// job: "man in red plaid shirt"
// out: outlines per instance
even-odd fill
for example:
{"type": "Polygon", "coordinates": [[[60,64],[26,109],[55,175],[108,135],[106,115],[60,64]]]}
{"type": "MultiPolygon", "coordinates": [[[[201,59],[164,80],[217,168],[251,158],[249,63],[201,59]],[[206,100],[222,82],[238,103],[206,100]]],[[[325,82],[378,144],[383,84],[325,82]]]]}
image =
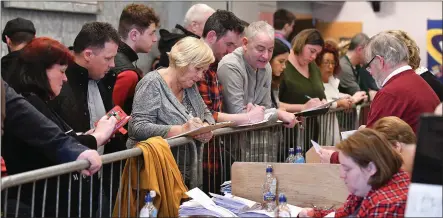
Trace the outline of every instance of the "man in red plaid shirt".
{"type": "MultiPolygon", "coordinates": [[[[394,149],[384,135],[372,129],[366,128],[357,132],[336,146],[339,151],[340,167],[340,176],[344,181],[350,193],[345,204],[335,211],[335,217],[404,217],[410,179],[409,175],[401,169],[402,162],[402,158],[394,149]]],[[[298,217],[324,217],[334,210],[315,210],[311,208],[305,208],[299,213],[298,217]]]]}
{"type": "MultiPolygon", "coordinates": [[[[258,122],[264,119],[264,108],[260,107],[256,107],[247,113],[237,114],[230,114],[222,113],[223,99],[222,93],[223,87],[219,82],[217,78],[217,72],[218,63],[225,55],[230,53],[236,49],[240,44],[245,26],[245,22],[236,17],[233,13],[225,10],[218,10],[208,18],[205,24],[202,37],[205,42],[210,46],[215,56],[216,60],[204,74],[204,79],[197,83],[200,93],[205,103],[212,114],[216,122],[234,121],[237,125],[241,124],[258,122]]],[[[204,153],[204,159],[203,168],[209,173],[218,174],[219,170],[220,156],[224,151],[219,142],[217,146],[215,141],[210,141],[209,146],[205,146],[204,153]]],[[[228,162],[226,167],[231,165],[228,162]]],[[[214,179],[219,182],[221,179],[214,179]]],[[[208,176],[212,179],[214,177],[208,176]]],[[[204,183],[209,182],[205,180],[204,183]]],[[[215,181],[209,181],[211,183],[215,181]]]]}
{"type": "Polygon", "coordinates": [[[245,23],[234,15],[232,12],[224,10],[218,10],[208,18],[205,24],[202,37],[205,42],[210,46],[215,56],[216,60],[204,74],[204,79],[197,84],[201,95],[208,108],[217,122],[233,121],[237,124],[251,123],[263,120],[264,114],[262,108],[258,108],[249,114],[245,113],[241,114],[230,114],[222,113],[223,98],[222,94],[223,86],[219,82],[217,78],[217,72],[218,62],[226,55],[234,51],[240,44],[243,33],[245,27],[245,23]]]}

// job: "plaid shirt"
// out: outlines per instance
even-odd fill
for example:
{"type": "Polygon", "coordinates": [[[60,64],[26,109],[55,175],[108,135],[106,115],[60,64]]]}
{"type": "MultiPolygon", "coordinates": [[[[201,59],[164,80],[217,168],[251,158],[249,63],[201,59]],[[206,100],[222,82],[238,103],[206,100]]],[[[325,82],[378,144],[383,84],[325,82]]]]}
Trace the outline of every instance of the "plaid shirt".
{"type": "MultiPolygon", "coordinates": [[[[391,180],[385,185],[378,189],[372,189],[365,198],[353,195],[349,195],[346,203],[340,208],[335,211],[335,217],[355,216],[360,217],[404,217],[409,184],[410,184],[410,177],[405,171],[401,170],[399,172],[393,175],[391,180]]],[[[314,217],[323,217],[334,210],[320,210],[315,212],[314,217]]]]}
{"type": "Polygon", "coordinates": [[[218,117],[218,112],[222,112],[222,104],[223,98],[222,94],[223,86],[218,81],[216,72],[218,66],[218,62],[214,62],[204,74],[204,79],[197,84],[200,94],[208,108],[211,112],[216,122],[218,117]]]}

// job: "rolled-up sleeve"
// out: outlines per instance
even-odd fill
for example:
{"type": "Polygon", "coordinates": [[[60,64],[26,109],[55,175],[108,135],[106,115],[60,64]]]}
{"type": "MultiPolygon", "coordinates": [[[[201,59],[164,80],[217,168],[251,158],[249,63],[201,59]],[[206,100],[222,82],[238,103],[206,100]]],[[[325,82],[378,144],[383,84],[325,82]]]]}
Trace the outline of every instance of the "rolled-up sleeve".
{"type": "Polygon", "coordinates": [[[136,91],[133,103],[132,118],[129,122],[129,136],[133,139],[137,141],[142,141],[152,137],[159,136],[166,137],[172,125],[163,125],[157,124],[158,114],[162,105],[162,100],[161,98],[160,87],[156,84],[152,82],[150,83],[142,83],[136,91]]]}
{"type": "Polygon", "coordinates": [[[217,74],[218,78],[221,83],[225,87],[223,88],[224,106],[224,111],[231,114],[236,114],[243,113],[246,105],[244,105],[244,89],[245,82],[241,75],[240,70],[234,64],[226,63],[218,67],[217,74]]]}

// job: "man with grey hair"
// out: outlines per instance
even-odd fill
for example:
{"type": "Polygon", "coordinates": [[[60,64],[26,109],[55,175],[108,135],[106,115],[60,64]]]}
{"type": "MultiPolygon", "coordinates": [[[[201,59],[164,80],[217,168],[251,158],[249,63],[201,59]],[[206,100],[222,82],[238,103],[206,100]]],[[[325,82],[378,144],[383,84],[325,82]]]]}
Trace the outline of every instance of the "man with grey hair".
{"type": "Polygon", "coordinates": [[[364,63],[364,56],[363,51],[365,46],[369,39],[367,35],[363,33],[359,33],[352,37],[348,50],[345,55],[340,58],[340,62],[341,72],[338,76],[340,80],[339,88],[341,93],[346,93],[353,96],[356,92],[363,91],[367,92],[368,96],[371,96],[371,100],[377,91],[379,90],[370,74],[362,67],[364,63]]]}
{"type": "Polygon", "coordinates": [[[160,55],[158,63],[154,68],[163,67],[169,67],[169,59],[167,54],[171,49],[174,44],[181,39],[187,36],[192,36],[198,38],[202,36],[204,26],[207,20],[215,11],[214,9],[207,5],[199,3],[194,5],[190,7],[185,16],[183,26],[176,24],[175,29],[171,32],[165,29],[160,29],[159,32],[161,38],[158,43],[158,48],[160,52],[160,55]]]}
{"type": "Polygon", "coordinates": [[[367,69],[381,88],[373,100],[368,117],[367,126],[370,127],[379,119],[387,116],[397,116],[410,125],[417,134],[418,123],[420,115],[424,113],[432,113],[439,103],[439,99],[430,86],[418,75],[414,71],[408,64],[409,54],[406,45],[392,34],[387,32],[383,32],[376,35],[370,39],[364,51],[365,58],[368,62],[367,69]]]}
{"type": "Polygon", "coordinates": [[[192,6],[191,7],[187,12],[185,16],[184,23],[184,27],[189,31],[201,37],[202,36],[204,27],[207,20],[215,11],[214,9],[205,4],[203,4],[199,3],[192,6]]]}
{"type": "MultiPolygon", "coordinates": [[[[269,122],[274,122],[278,119],[282,120],[285,126],[289,128],[294,127],[297,122],[294,114],[271,107],[271,92],[272,70],[269,62],[272,56],[274,45],[274,31],[273,27],[264,21],[258,21],[250,24],[245,31],[245,35],[242,39],[242,46],[238,48],[231,53],[224,56],[219,63],[217,71],[217,75],[218,79],[223,86],[223,112],[231,114],[238,114],[247,112],[258,107],[265,110],[265,119],[267,116],[269,122]]],[[[254,161],[263,160],[269,162],[275,162],[282,147],[278,143],[282,135],[275,134],[271,134],[267,131],[262,131],[256,136],[269,136],[264,138],[245,135],[241,135],[237,143],[242,145],[240,147],[241,161],[254,161]]]]}
{"type": "MultiPolygon", "coordinates": [[[[242,40],[242,46],[238,48],[231,53],[224,56],[218,66],[217,75],[220,82],[224,87],[222,93],[224,97],[223,103],[225,106],[224,111],[233,114],[243,113],[248,109],[247,105],[250,103],[267,109],[271,109],[271,92],[272,70],[269,62],[272,56],[274,45],[274,31],[273,27],[264,21],[258,21],[252,23],[246,28],[245,35],[242,40]]],[[[283,121],[287,127],[292,128],[296,123],[295,115],[281,110],[276,110],[279,119],[283,121]]]]}

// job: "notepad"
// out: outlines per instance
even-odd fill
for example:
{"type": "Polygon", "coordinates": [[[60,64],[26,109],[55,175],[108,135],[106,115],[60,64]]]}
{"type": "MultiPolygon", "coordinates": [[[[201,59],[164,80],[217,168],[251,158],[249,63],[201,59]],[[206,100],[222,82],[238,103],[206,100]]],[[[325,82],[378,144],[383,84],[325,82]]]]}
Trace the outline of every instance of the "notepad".
{"type": "Polygon", "coordinates": [[[231,126],[235,123],[230,121],[228,122],[223,122],[217,123],[213,125],[205,126],[183,133],[180,134],[169,138],[168,139],[178,138],[179,137],[186,136],[190,136],[192,137],[201,134],[216,130],[217,129],[218,129],[231,126]]]}
{"type": "Polygon", "coordinates": [[[268,122],[271,118],[276,112],[275,110],[269,110],[265,111],[264,119],[261,121],[253,123],[249,123],[240,125],[237,125],[237,127],[241,127],[250,126],[261,124],[268,122]]]}

